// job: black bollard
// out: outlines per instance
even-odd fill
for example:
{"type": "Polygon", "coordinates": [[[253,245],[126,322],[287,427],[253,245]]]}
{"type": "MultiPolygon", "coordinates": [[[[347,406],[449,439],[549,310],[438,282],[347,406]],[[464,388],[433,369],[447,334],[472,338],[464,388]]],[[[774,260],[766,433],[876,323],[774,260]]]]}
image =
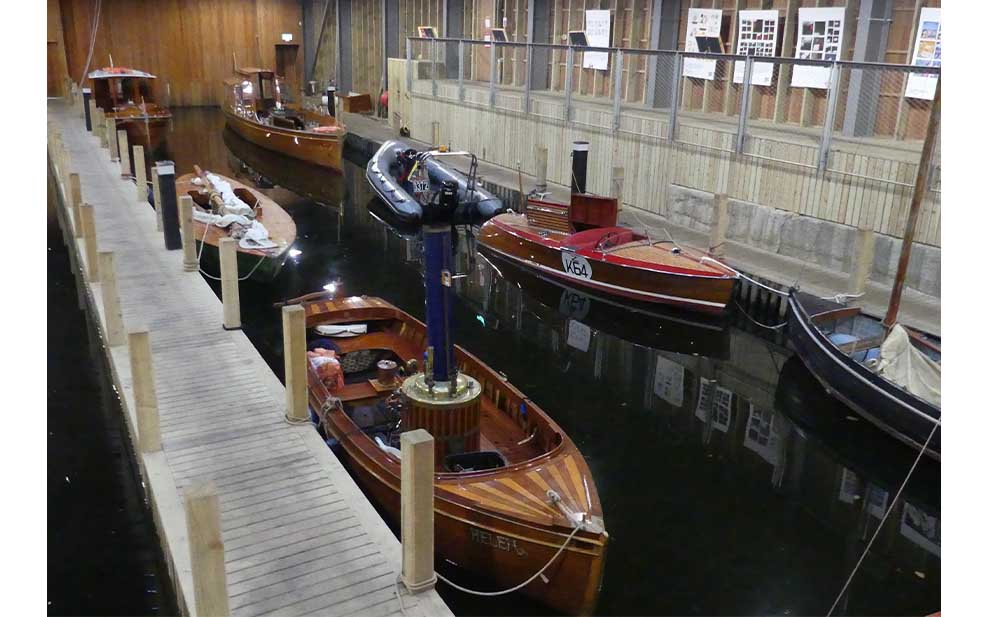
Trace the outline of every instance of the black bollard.
{"type": "Polygon", "coordinates": [[[572,151],[572,166],[571,193],[586,193],[587,164],[589,147],[589,142],[583,141],[574,141],[572,151]]]}
{"type": "Polygon", "coordinates": [[[336,86],[334,85],[329,85],[326,90],[327,106],[328,115],[335,118],[336,114],[335,102],[336,86]]]}
{"type": "Polygon", "coordinates": [[[87,131],[92,132],[92,122],[90,114],[89,102],[91,98],[91,88],[82,88],[83,98],[83,104],[84,110],[85,124],[87,131]]]}
{"type": "Polygon", "coordinates": [[[157,161],[156,166],[158,175],[161,213],[165,245],[167,250],[177,250],[182,248],[175,181],[174,163],[170,161],[157,161]]]}

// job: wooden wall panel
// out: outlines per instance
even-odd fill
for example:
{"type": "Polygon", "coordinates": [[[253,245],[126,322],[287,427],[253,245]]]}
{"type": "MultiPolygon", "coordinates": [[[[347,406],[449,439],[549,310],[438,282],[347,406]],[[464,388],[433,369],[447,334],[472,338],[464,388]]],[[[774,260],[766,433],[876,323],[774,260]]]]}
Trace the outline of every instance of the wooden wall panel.
{"type": "Polygon", "coordinates": [[[351,56],[353,64],[352,79],[352,89],[357,92],[370,94],[372,101],[376,102],[383,85],[383,11],[379,0],[362,2],[352,2],[351,7],[351,56]]]}
{"type": "Polygon", "coordinates": [[[65,80],[67,76],[67,68],[65,46],[59,0],[48,0],[47,9],[47,96],[64,96],[68,94],[65,90],[65,80]]]}
{"type": "Polygon", "coordinates": [[[337,47],[337,31],[336,0],[322,0],[322,2],[313,2],[314,14],[319,18],[325,15],[323,23],[317,24],[314,30],[319,38],[316,45],[315,59],[312,78],[317,81],[320,89],[325,88],[331,79],[336,79],[337,47]]]}
{"type": "MultiPolygon", "coordinates": [[[[128,0],[103,0],[99,26],[90,70],[108,65],[111,53],[115,65],[131,66],[157,74],[156,95],[172,105],[219,105],[223,99],[222,80],[232,74],[234,53],[240,66],[259,65],[275,69],[274,45],[281,40],[281,33],[292,33],[295,42],[301,43],[301,5],[299,0],[161,0],[154,2],[135,2],[128,0]]],[[[83,73],[89,48],[95,4],[88,0],[61,0],[60,4],[70,77],[78,82],[83,73]]],[[[303,66],[301,47],[297,66],[303,66]]]]}

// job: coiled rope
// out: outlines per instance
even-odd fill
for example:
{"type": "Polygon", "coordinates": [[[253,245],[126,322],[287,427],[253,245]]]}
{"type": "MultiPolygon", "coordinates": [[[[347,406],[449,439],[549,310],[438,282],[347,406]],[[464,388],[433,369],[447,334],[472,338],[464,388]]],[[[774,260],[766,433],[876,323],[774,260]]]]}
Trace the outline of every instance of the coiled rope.
{"type": "Polygon", "coordinates": [[[910,469],[865,548],[838,595],[827,613],[827,617],[830,617],[852,581],[867,554],[897,502],[912,475],[926,451],[933,436],[940,426],[940,421],[937,420],[925,443],[914,461],[910,469]]]}

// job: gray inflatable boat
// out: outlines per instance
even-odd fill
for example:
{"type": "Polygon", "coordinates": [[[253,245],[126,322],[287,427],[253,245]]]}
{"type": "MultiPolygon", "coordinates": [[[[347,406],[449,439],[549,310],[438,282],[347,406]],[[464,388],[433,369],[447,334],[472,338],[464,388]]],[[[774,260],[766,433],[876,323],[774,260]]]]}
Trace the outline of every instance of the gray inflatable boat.
{"type": "Polygon", "coordinates": [[[476,158],[468,152],[416,151],[407,143],[400,140],[390,140],[383,144],[367,164],[365,176],[380,198],[399,222],[406,224],[418,224],[426,221],[420,199],[437,194],[444,181],[451,180],[457,182],[459,201],[454,217],[455,224],[480,224],[496,215],[506,211],[500,199],[476,184],[476,158]],[[450,156],[471,156],[471,171],[466,176],[441,160],[450,156]]]}

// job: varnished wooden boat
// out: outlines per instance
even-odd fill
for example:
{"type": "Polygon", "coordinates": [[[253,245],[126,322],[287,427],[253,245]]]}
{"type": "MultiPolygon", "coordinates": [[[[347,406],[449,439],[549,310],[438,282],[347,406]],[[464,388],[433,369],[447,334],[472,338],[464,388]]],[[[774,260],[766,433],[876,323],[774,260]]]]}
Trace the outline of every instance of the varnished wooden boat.
{"type": "MultiPolygon", "coordinates": [[[[519,584],[534,575],[565,545],[558,558],[522,592],[558,611],[579,615],[593,612],[602,578],[607,538],[596,488],[583,456],[567,435],[549,416],[497,373],[472,355],[457,346],[455,353],[459,371],[478,380],[482,388],[479,431],[480,458],[499,457],[505,466],[491,467],[484,463],[476,471],[451,471],[446,464],[438,463],[435,476],[435,539],[437,555],[475,574],[492,589],[499,590],[519,584]],[[578,530],[574,520],[585,521],[586,527],[578,530]]],[[[344,370],[344,385],[333,393],[343,402],[339,408],[310,364],[308,376],[310,406],[317,411],[327,436],[339,442],[346,462],[366,492],[396,526],[400,520],[400,460],[376,443],[375,436],[387,445],[398,445],[398,419],[411,411],[404,407],[397,412],[386,403],[392,392],[371,381],[377,360],[390,359],[405,367],[423,356],[427,342],[425,325],[383,300],[369,297],[353,297],[331,300],[319,294],[290,301],[304,305],[310,347],[334,347],[344,370]],[[327,338],[313,330],[317,325],[366,324],[367,332],[346,338],[327,338]]]]}
{"type": "Polygon", "coordinates": [[[92,83],[94,104],[103,110],[107,119],[113,119],[118,127],[127,131],[129,143],[154,149],[161,143],[172,115],[167,108],[155,102],[151,80],[156,79],[155,75],[132,68],[110,66],[91,72],[88,76],[92,83]]]}
{"type": "MultiPolygon", "coordinates": [[[[278,245],[268,249],[245,248],[238,243],[237,249],[238,273],[242,278],[250,273],[250,280],[259,281],[271,280],[279,273],[289,255],[289,251],[296,238],[296,226],[290,215],[273,200],[262,193],[231,178],[216,174],[231,185],[239,198],[256,210],[258,219],[269,232],[270,240],[278,245]]],[[[201,264],[208,264],[214,277],[219,275],[218,245],[220,240],[228,236],[228,232],[224,229],[195,220],[193,224],[197,243],[197,250],[201,252],[201,264]]],[[[209,195],[201,185],[194,182],[198,175],[192,172],[176,179],[176,192],[178,196],[188,195],[192,198],[196,208],[210,210],[209,195]]]]}
{"type": "Polygon", "coordinates": [[[571,206],[529,199],[526,214],[507,213],[497,216],[484,224],[477,238],[485,248],[542,274],[554,277],[574,286],[637,301],[660,303],[710,313],[723,313],[730,298],[738,273],[697,250],[680,246],[668,241],[657,241],[627,228],[615,226],[616,204],[611,200],[574,193],[571,206]],[[603,216],[598,216],[597,209],[604,210],[603,216]]]}
{"type": "Polygon", "coordinates": [[[257,68],[243,68],[237,70],[238,76],[225,81],[228,93],[227,100],[223,107],[228,126],[245,139],[261,147],[338,172],[342,172],[342,154],[346,130],[334,117],[312,110],[290,108],[282,103],[280,95],[280,85],[273,71],[257,68]]]}
{"type": "MultiPolygon", "coordinates": [[[[940,421],[941,411],[939,407],[878,374],[874,368],[880,356],[879,349],[886,337],[886,330],[882,323],[861,313],[860,308],[848,307],[816,298],[792,289],[789,294],[788,334],[790,343],[807,368],[829,393],[884,431],[917,450],[921,448],[940,421]]],[[[914,333],[909,334],[916,348],[938,364],[940,359],[939,347],[935,342],[914,333]]],[[[930,439],[926,454],[937,461],[940,456],[940,433],[938,429],[930,439]]]]}

